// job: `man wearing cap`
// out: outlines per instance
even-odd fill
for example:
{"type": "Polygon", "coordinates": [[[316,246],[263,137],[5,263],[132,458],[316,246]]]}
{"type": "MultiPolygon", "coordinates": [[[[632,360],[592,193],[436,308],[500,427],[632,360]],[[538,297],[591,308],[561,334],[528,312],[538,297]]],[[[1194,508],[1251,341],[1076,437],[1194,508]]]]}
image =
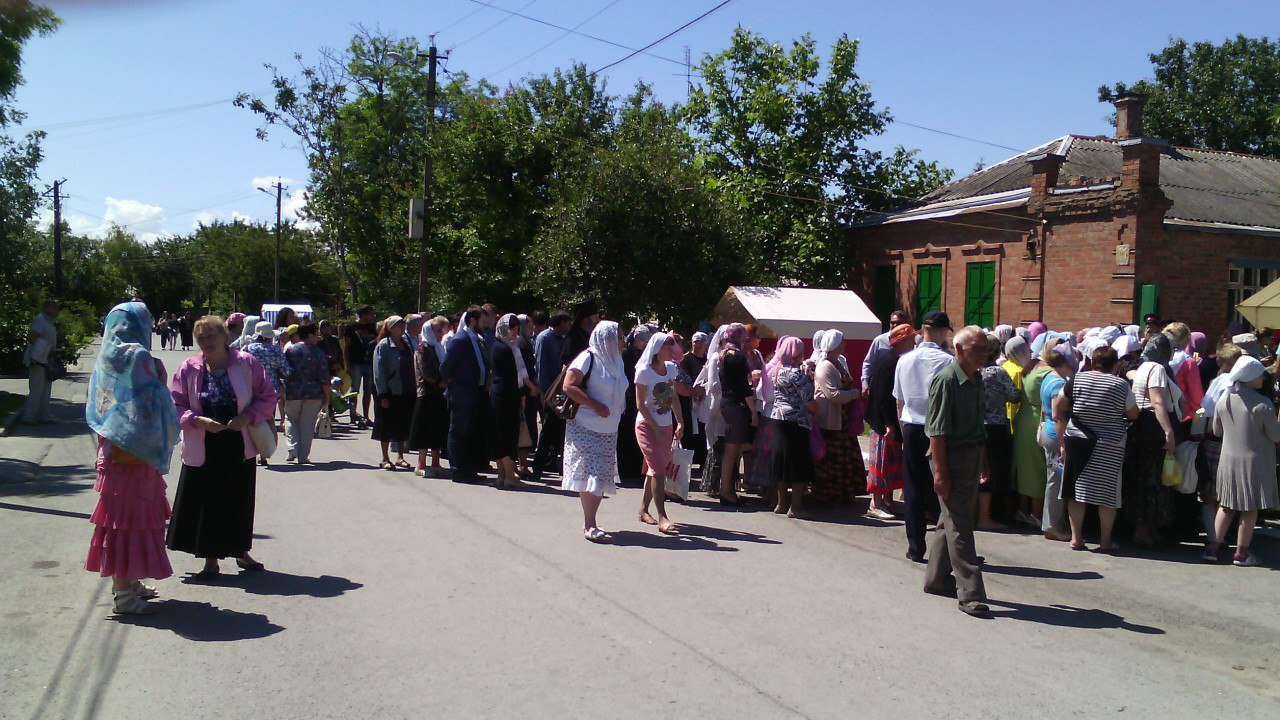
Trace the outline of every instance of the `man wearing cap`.
{"type": "Polygon", "coordinates": [[[988,612],[985,589],[974,540],[974,510],[985,451],[985,394],[979,372],[987,357],[987,340],[981,328],[969,325],[955,335],[956,358],[931,379],[927,402],[926,427],[933,470],[933,487],[942,504],[938,529],[930,541],[928,566],[924,583],[925,593],[957,597],[960,611],[975,616],[985,616],[988,612]]]}
{"type": "Polygon", "coordinates": [[[889,323],[889,331],[876,336],[873,340],[862,363],[861,376],[862,391],[864,396],[868,394],[870,387],[870,378],[872,367],[876,360],[883,356],[889,354],[891,343],[890,336],[893,330],[899,326],[905,325],[910,326],[910,320],[905,310],[896,310],[891,313],[889,323]]]}
{"type": "Polygon", "coordinates": [[[893,391],[902,432],[905,515],[905,526],[908,543],[907,557],[915,562],[924,562],[925,553],[926,513],[938,513],[938,499],[933,490],[933,476],[928,459],[929,442],[925,429],[930,384],[937,373],[953,362],[952,356],[942,349],[952,333],[949,317],[944,312],[934,311],[924,315],[921,330],[924,339],[915,349],[900,358],[895,370],[893,391]]]}
{"type": "Polygon", "coordinates": [[[1143,318],[1145,329],[1145,333],[1143,339],[1144,343],[1156,334],[1162,331],[1163,325],[1159,315],[1152,313],[1147,313],[1143,318]]]}

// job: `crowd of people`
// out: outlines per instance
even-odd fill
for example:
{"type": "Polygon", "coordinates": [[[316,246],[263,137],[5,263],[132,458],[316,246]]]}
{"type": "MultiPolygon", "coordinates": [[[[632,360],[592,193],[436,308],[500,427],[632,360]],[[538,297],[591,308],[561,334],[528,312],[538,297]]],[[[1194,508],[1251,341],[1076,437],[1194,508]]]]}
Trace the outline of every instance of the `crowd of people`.
{"type": "Polygon", "coordinates": [[[1248,548],[1259,511],[1280,506],[1276,483],[1275,341],[1239,331],[1212,348],[1183,324],[1146,317],[1146,329],[1119,325],[1056,333],[1043,325],[953,328],[945,312],[927,313],[916,328],[901,311],[872,343],[857,375],[850,371],[840,330],[762,342],[752,326],[730,323],[689,336],[642,322],[625,331],[589,301],[555,313],[501,313],[491,305],[472,306],[454,318],[415,313],[378,320],[366,305],[346,327],[300,319],[286,307],[272,323],[253,316],[201,317],[191,324],[196,351],[170,378],[150,353],[154,325],[144,304],[133,302],[112,309],[91,383],[87,419],[99,438],[96,528],[87,567],[113,579],[117,611],[147,613],[154,590],[139,581],[171,575],[165,547],[203,558],[202,580],[219,574],[218,560],[232,557],[244,571],[263,570],[251,551],[256,471],[268,465],[283,427],[288,462],[309,463],[314,438],[347,411],[351,429],[368,427],[380,450],[379,468],[473,484],[491,473],[495,486],[515,490],[557,474],[560,489],[579,495],[587,541],[610,541],[597,516],[602,499],[626,483],[643,489],[635,518],[666,535],[680,534],[668,502],[686,500],[691,475],[720,504],[734,509],[755,501],[788,518],[808,518],[813,504],[851,508],[868,494],[867,518],[904,521],[908,559],[928,563],[924,591],[957,598],[961,611],[978,616],[988,611],[974,532],[1028,529],[1086,551],[1087,511],[1098,508],[1098,553],[1115,553],[1120,525],[1135,546],[1153,549],[1203,526],[1206,562],[1220,562],[1236,522],[1234,564],[1259,564],[1248,548]],[[182,468],[171,518],[162,476],[180,436],[182,468]],[[866,463],[859,440],[866,426],[870,434],[866,463]]]}

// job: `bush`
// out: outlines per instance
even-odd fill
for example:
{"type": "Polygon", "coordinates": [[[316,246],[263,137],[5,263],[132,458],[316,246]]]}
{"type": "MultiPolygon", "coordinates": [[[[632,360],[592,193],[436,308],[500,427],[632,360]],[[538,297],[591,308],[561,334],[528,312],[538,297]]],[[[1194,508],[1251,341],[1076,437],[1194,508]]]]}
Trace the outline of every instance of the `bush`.
{"type": "MultiPolygon", "coordinates": [[[[0,372],[8,374],[19,374],[25,372],[20,361],[27,346],[27,336],[32,319],[39,310],[41,301],[32,301],[21,296],[11,297],[0,296],[0,372]]],[[[93,307],[81,301],[67,301],[62,303],[62,308],[57,322],[58,334],[58,351],[68,365],[75,362],[81,350],[101,333],[101,321],[97,312],[93,307]]]]}

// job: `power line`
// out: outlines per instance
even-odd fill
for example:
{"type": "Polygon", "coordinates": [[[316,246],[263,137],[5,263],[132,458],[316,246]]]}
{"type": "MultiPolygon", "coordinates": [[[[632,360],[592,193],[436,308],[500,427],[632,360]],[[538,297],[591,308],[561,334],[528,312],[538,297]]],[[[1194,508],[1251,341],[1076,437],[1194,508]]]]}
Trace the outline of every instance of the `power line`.
{"type": "Polygon", "coordinates": [[[519,12],[534,4],[538,0],[529,0],[516,11],[507,16],[490,26],[470,37],[452,46],[455,48],[472,41],[484,35],[500,26],[510,20],[512,16],[517,16],[519,12]]]}
{"type": "Polygon", "coordinates": [[[570,29],[566,29],[563,33],[535,50],[502,67],[486,75],[484,79],[488,80],[493,76],[499,74],[541,52],[573,33],[621,1],[622,0],[612,0],[612,1],[570,29]]]}
{"type": "Polygon", "coordinates": [[[1025,152],[1025,150],[962,135],[946,131],[915,124],[900,120],[894,119],[894,123],[942,135],[973,142],[1019,153],[1025,152]]]}
{"type": "MultiPolygon", "coordinates": [[[[540,24],[557,29],[570,32],[570,34],[600,42],[624,50],[632,51],[636,49],[605,38],[585,33],[534,17],[522,14],[517,11],[511,11],[481,0],[470,0],[471,2],[540,24]]],[[[677,65],[684,66],[683,61],[674,59],[653,53],[643,52],[645,55],[677,65]]]]}
{"type": "Polygon", "coordinates": [[[129,121],[134,121],[147,118],[192,111],[213,106],[232,103],[235,98],[229,98],[188,105],[170,107],[119,115],[47,124],[34,129],[45,131],[60,129],[75,128],[101,124],[106,124],[129,121]]]}
{"type": "Polygon", "coordinates": [[[595,73],[599,73],[618,65],[655,46],[693,25],[731,3],[734,0],[723,0],[719,4],[658,39],[627,55],[594,71],[595,73]]]}

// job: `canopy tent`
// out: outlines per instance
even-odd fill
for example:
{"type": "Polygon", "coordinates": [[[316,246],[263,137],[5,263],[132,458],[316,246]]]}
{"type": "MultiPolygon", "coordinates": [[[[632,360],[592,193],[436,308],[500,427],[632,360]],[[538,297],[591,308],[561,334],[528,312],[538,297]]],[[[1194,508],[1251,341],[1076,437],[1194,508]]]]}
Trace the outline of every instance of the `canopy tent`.
{"type": "Polygon", "coordinates": [[[775,338],[790,335],[809,340],[816,331],[834,328],[841,331],[847,341],[854,340],[870,341],[882,332],[882,322],[853,291],[845,290],[798,288],[733,286],[726,291],[712,313],[712,322],[717,325],[730,322],[752,323],[757,324],[761,338],[775,338]]]}
{"type": "Polygon", "coordinates": [[[1277,280],[1256,293],[1237,305],[1237,311],[1256,328],[1280,328],[1280,280],[1277,280]]]}
{"type": "Polygon", "coordinates": [[[313,309],[311,305],[304,303],[286,303],[282,304],[263,304],[260,314],[263,320],[268,321],[274,324],[279,311],[285,308],[290,308],[296,313],[299,318],[311,318],[313,314],[313,309]]]}

